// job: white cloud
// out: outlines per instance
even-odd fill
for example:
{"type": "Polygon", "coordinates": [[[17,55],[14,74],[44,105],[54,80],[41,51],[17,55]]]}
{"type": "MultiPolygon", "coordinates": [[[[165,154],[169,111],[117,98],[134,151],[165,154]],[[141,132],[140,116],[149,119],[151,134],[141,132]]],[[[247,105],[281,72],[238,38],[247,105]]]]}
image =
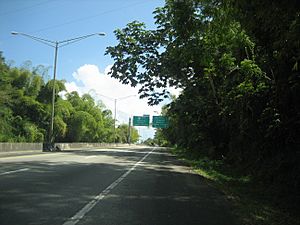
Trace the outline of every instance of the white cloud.
{"type": "Polygon", "coordinates": [[[69,92],[76,91],[81,94],[81,92],[79,88],[78,87],[75,82],[71,82],[69,83],[65,83],[66,90],[69,92]]]}
{"type": "Polygon", "coordinates": [[[107,75],[111,67],[111,66],[106,67],[105,72],[101,73],[96,65],[85,64],[85,65],[80,67],[77,71],[73,73],[73,77],[77,80],[74,82],[66,83],[66,87],[67,91],[76,91],[81,94],[86,93],[90,93],[94,98],[102,100],[106,106],[114,112],[114,99],[116,99],[117,105],[117,113],[121,112],[125,113],[129,115],[134,115],[153,114],[153,111],[160,111],[160,106],[154,106],[152,107],[147,105],[147,99],[139,99],[138,94],[138,89],[121,83],[117,80],[107,75]]]}
{"type": "MultiPolygon", "coordinates": [[[[103,74],[96,65],[86,64],[79,68],[72,74],[76,81],[68,82],[65,85],[68,92],[77,91],[81,95],[85,93],[89,93],[97,100],[101,99],[108,109],[110,109],[114,114],[114,99],[116,99],[117,116],[117,120],[121,123],[128,123],[129,116],[149,114],[151,116],[161,112],[161,105],[155,106],[149,106],[147,103],[147,99],[139,99],[138,92],[138,88],[134,88],[129,85],[125,85],[121,83],[116,79],[110,77],[108,73],[110,70],[111,66],[106,66],[103,74]]],[[[142,127],[138,128],[142,134],[143,139],[153,135],[154,133],[154,129],[142,127]]],[[[173,89],[171,93],[176,93],[173,89]]]]}

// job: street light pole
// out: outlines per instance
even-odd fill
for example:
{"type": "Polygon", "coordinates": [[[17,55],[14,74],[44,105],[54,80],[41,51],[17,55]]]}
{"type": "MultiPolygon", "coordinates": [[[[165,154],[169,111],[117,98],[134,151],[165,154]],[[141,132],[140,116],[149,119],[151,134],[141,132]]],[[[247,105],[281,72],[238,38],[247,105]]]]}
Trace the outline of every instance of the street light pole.
{"type": "Polygon", "coordinates": [[[113,128],[114,132],[114,143],[116,143],[116,112],[117,108],[116,110],[117,103],[117,99],[114,99],[114,130],[113,128]]]}
{"type": "Polygon", "coordinates": [[[54,138],[53,134],[54,126],[55,102],[55,91],[56,73],[57,62],[58,48],[58,42],[56,42],[55,45],[55,51],[54,64],[53,81],[52,98],[52,106],[51,117],[51,121],[49,135],[49,139],[50,143],[52,143],[54,142],[54,138]]]}
{"type": "Polygon", "coordinates": [[[119,98],[115,98],[114,101],[114,141],[116,144],[116,117],[117,105],[117,101],[123,100],[129,98],[129,97],[133,97],[137,95],[130,95],[128,96],[127,96],[119,98]]]}
{"type": "Polygon", "coordinates": [[[50,149],[54,147],[54,137],[53,133],[54,129],[54,124],[55,104],[55,90],[56,74],[57,62],[58,52],[58,48],[74,43],[92,36],[98,35],[101,36],[105,36],[105,33],[101,32],[99,33],[95,33],[70,39],[65,40],[61,41],[54,41],[38,37],[24,33],[13,31],[10,33],[13,35],[21,35],[29,38],[49,46],[54,48],[55,49],[54,56],[54,66],[53,79],[52,100],[51,120],[50,124],[48,141],[51,146],[50,149]]]}
{"type": "Polygon", "coordinates": [[[116,122],[117,106],[117,101],[123,100],[128,98],[130,97],[134,97],[137,95],[129,95],[124,97],[118,98],[112,98],[105,95],[101,94],[98,93],[98,95],[102,96],[112,101],[114,101],[114,121],[113,134],[114,132],[113,136],[114,138],[113,142],[116,143],[116,122]]]}
{"type": "Polygon", "coordinates": [[[131,117],[129,117],[128,130],[128,143],[130,146],[131,142],[131,117]]]}

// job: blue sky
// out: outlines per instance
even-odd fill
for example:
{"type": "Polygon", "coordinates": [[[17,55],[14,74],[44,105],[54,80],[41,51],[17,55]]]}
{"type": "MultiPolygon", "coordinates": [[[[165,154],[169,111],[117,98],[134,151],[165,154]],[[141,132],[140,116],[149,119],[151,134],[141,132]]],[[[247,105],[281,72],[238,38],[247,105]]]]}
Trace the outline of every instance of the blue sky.
{"type": "MultiPolygon", "coordinates": [[[[145,23],[148,29],[155,28],[152,11],[156,8],[164,5],[164,0],[0,0],[0,49],[7,61],[13,61],[15,66],[19,66],[27,60],[30,60],[34,66],[41,65],[49,66],[49,77],[52,78],[53,70],[54,49],[28,38],[19,35],[15,36],[11,35],[11,31],[17,31],[55,41],[59,41],[98,32],[106,32],[106,37],[94,36],[73,44],[60,48],[58,54],[57,79],[63,79],[67,81],[66,86],[69,91],[75,90],[82,94],[88,92],[92,94],[96,100],[101,99],[107,107],[113,110],[114,105],[112,100],[102,96],[107,96],[113,99],[117,99],[117,115],[118,121],[123,122],[128,121],[128,116],[148,114],[153,115],[160,111],[160,106],[151,107],[147,106],[146,101],[132,96],[122,100],[120,98],[131,95],[137,95],[137,90],[127,86],[121,85],[117,80],[113,79],[106,75],[109,70],[109,66],[113,64],[113,60],[108,56],[104,55],[106,47],[115,45],[117,42],[113,33],[114,29],[123,28],[127,23],[137,20],[145,23]]],[[[138,128],[145,138],[153,135],[153,129],[145,128],[138,128]]]]}
{"type": "Polygon", "coordinates": [[[164,1],[160,0],[0,0],[0,48],[4,53],[5,58],[9,60],[14,60],[18,65],[27,60],[31,60],[34,65],[43,64],[52,66],[53,50],[34,41],[21,37],[17,37],[10,35],[10,31],[18,31],[52,40],[58,41],[97,32],[105,32],[107,37],[93,37],[69,46],[63,47],[59,53],[59,69],[58,78],[71,79],[72,73],[81,65],[86,63],[98,65],[102,69],[113,62],[109,56],[104,56],[104,52],[107,46],[115,45],[116,41],[113,32],[116,28],[122,28],[128,23],[134,20],[144,21],[150,29],[154,27],[154,22],[152,13],[155,8],[163,5],[164,1]]]}

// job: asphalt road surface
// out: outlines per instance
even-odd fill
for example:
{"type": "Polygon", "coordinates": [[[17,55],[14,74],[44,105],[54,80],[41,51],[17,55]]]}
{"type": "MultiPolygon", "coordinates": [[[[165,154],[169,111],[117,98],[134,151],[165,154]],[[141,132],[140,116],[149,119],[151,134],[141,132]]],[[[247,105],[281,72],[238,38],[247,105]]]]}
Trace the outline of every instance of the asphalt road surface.
{"type": "Polygon", "coordinates": [[[0,157],[0,225],[97,225],[183,225],[233,225],[237,223],[231,213],[229,204],[221,193],[208,185],[201,177],[193,173],[173,156],[164,149],[160,148],[134,147],[129,148],[99,149],[84,151],[77,151],[8,157],[0,157]]]}

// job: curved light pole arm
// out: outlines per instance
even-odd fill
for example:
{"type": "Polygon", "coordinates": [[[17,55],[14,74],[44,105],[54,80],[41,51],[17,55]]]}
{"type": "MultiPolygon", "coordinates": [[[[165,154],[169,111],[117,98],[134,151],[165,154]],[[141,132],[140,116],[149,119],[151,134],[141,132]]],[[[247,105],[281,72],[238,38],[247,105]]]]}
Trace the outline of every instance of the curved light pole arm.
{"type": "Polygon", "coordinates": [[[101,36],[105,36],[105,33],[95,33],[91,34],[75,38],[65,40],[57,42],[60,44],[63,44],[58,47],[61,47],[77,42],[92,36],[98,35],[101,36]]]}
{"type": "Polygon", "coordinates": [[[106,95],[98,94],[97,92],[97,95],[99,95],[108,99],[112,101],[116,100],[115,99],[107,96],[106,95]]]}
{"type": "Polygon", "coordinates": [[[20,32],[16,32],[14,31],[10,33],[13,35],[20,35],[30,38],[34,40],[42,43],[47,45],[51,47],[55,47],[56,42],[54,41],[42,38],[27,34],[20,32]]]}
{"type": "Polygon", "coordinates": [[[119,100],[123,100],[130,97],[135,97],[137,95],[130,95],[116,99],[119,100]]]}
{"type": "Polygon", "coordinates": [[[55,48],[56,47],[61,47],[74,43],[92,36],[98,35],[101,36],[105,36],[105,33],[102,32],[86,35],[79,37],[74,38],[61,41],[54,41],[42,38],[27,34],[20,32],[12,31],[11,34],[14,35],[21,35],[32,39],[47,45],[55,48]],[[60,45],[61,44],[63,45],[60,45]]]}

